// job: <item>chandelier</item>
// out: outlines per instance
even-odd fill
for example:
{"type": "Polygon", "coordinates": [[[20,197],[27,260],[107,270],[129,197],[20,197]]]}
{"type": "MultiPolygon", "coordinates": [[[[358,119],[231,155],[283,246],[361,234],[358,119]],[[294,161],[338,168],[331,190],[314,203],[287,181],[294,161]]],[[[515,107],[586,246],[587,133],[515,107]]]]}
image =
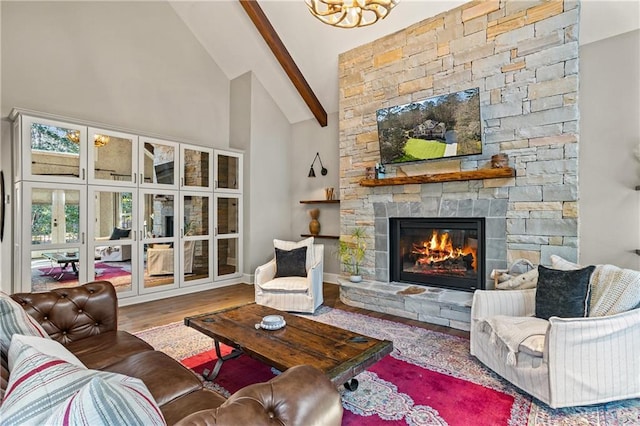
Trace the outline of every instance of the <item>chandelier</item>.
{"type": "Polygon", "coordinates": [[[102,147],[108,144],[110,140],[109,136],[96,134],[94,137],[94,146],[98,147],[102,147]]]}
{"type": "Polygon", "coordinates": [[[344,28],[351,28],[372,25],[380,19],[384,19],[388,15],[392,8],[396,6],[399,0],[304,0],[310,11],[316,18],[329,25],[344,28]]]}
{"type": "MultiPolygon", "coordinates": [[[[94,137],[94,147],[102,147],[108,144],[110,140],[109,136],[96,134],[94,137]]],[[[77,130],[73,131],[69,131],[66,135],[67,139],[76,144],[80,144],[80,132],[77,130]]]]}

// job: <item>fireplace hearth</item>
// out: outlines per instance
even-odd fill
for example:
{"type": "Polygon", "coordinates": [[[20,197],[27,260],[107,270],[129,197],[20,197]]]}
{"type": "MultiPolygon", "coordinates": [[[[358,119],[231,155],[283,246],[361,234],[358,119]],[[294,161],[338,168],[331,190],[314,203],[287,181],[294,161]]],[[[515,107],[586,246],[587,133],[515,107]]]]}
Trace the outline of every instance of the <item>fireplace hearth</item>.
{"type": "Polygon", "coordinates": [[[472,292],[477,289],[485,289],[485,218],[455,218],[389,218],[389,235],[390,281],[453,289],[472,292]]]}

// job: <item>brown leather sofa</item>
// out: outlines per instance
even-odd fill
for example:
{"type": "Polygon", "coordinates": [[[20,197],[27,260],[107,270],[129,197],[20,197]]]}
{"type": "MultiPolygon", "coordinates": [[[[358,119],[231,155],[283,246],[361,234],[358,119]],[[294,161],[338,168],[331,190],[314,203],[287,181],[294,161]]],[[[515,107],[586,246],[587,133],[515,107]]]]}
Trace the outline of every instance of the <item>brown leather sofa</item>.
{"type": "MultiPolygon", "coordinates": [[[[59,289],[42,293],[23,293],[11,295],[29,314],[37,320],[51,337],[64,345],[89,368],[120,373],[141,379],[146,385],[158,404],[168,424],[193,425],[340,425],[343,412],[339,393],[333,384],[318,370],[310,366],[298,366],[290,369],[268,382],[247,386],[227,398],[206,388],[192,371],[162,352],[156,351],[147,343],[128,332],[117,330],[117,297],[113,286],[108,281],[96,281],[78,287],[59,289]]],[[[1,387],[6,390],[8,374],[3,364],[1,387]]]]}

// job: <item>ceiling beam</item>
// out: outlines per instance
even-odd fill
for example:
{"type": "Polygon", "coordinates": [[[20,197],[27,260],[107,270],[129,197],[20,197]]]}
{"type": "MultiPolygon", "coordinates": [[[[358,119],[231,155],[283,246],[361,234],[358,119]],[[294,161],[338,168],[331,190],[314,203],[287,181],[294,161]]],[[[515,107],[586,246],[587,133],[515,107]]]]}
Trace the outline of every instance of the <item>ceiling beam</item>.
{"type": "Polygon", "coordinates": [[[327,126],[327,114],[325,110],[309,85],[295,62],[284,45],[280,38],[256,0],[239,0],[240,3],[284,70],[319,123],[323,127],[327,126]]]}

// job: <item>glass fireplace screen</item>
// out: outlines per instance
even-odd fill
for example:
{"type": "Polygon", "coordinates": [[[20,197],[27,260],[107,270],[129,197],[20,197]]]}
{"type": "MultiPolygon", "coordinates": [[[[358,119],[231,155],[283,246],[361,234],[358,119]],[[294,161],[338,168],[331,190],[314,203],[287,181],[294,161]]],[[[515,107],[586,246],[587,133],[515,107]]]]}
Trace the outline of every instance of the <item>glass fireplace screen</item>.
{"type": "Polygon", "coordinates": [[[403,219],[391,219],[390,257],[392,281],[409,282],[432,286],[461,289],[469,291],[484,287],[484,220],[480,218],[472,218],[422,219],[407,218],[403,219]]]}

